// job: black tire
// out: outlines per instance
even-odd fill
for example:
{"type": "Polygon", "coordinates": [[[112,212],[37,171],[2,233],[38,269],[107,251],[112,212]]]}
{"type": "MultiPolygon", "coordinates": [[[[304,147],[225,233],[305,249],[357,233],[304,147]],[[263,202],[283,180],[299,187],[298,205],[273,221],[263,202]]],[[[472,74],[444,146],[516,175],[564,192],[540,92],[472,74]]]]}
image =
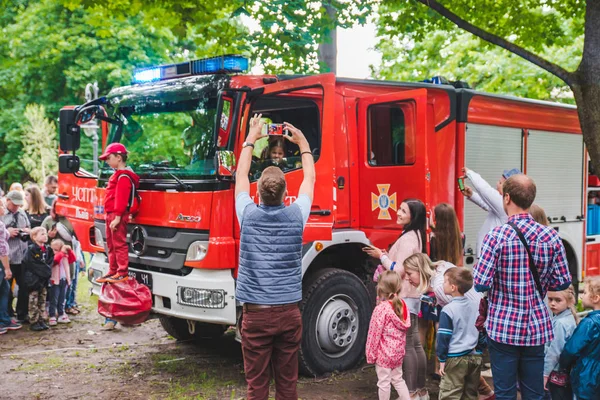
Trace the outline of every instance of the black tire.
{"type": "Polygon", "coordinates": [[[364,357],[364,351],[372,309],[372,303],[368,292],[362,281],[352,273],[341,269],[322,269],[307,277],[303,292],[303,299],[301,305],[303,328],[303,334],[299,356],[300,370],[304,375],[316,376],[328,372],[346,370],[352,368],[362,361],[364,357]],[[319,320],[322,327],[327,325],[327,330],[319,330],[319,320]]]}
{"type": "Polygon", "coordinates": [[[187,320],[163,315],[159,315],[159,319],[163,328],[170,335],[176,339],[181,341],[186,340],[214,339],[220,337],[225,332],[225,328],[223,325],[200,323],[202,322],[196,322],[194,334],[190,334],[187,320]]]}

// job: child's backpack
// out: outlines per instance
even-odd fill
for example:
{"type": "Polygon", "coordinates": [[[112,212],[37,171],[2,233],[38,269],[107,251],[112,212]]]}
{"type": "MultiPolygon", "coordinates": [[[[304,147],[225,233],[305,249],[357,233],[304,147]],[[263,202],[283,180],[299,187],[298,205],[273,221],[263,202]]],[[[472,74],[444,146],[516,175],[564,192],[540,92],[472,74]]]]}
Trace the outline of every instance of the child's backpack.
{"type": "Polygon", "coordinates": [[[127,210],[133,217],[138,213],[141,203],[141,196],[140,196],[133,180],[129,175],[125,174],[121,174],[118,178],[126,177],[130,180],[132,187],[131,193],[128,201],[127,210]]]}

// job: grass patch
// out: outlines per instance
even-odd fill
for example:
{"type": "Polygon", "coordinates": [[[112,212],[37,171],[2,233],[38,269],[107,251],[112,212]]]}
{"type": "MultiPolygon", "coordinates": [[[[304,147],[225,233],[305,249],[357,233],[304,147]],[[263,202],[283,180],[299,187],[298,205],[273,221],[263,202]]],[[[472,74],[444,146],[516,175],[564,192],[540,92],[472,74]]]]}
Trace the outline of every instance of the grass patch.
{"type": "Polygon", "coordinates": [[[35,361],[28,363],[22,365],[16,369],[17,371],[28,372],[38,372],[54,370],[58,369],[64,365],[64,360],[60,357],[53,356],[49,356],[39,362],[35,361]]]}

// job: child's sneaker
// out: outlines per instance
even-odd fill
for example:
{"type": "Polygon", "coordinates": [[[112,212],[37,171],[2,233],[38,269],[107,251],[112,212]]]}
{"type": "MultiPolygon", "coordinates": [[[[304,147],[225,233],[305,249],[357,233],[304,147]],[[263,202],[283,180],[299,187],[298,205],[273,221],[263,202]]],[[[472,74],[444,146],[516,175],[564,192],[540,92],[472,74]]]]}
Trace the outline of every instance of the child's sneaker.
{"type": "Polygon", "coordinates": [[[103,327],[103,330],[110,331],[115,330],[116,326],[116,322],[111,320],[107,322],[106,322],[103,327]]]}
{"type": "Polygon", "coordinates": [[[3,327],[0,327],[0,335],[5,334],[7,333],[7,329],[3,327]]]}
{"type": "Polygon", "coordinates": [[[122,275],[116,274],[106,280],[106,282],[111,283],[115,283],[124,282],[128,280],[130,276],[126,275],[122,275]]]}
{"type": "Polygon", "coordinates": [[[42,327],[45,330],[47,330],[51,328],[46,324],[44,320],[40,320],[39,323],[42,327]]]}
{"type": "Polygon", "coordinates": [[[104,283],[108,281],[108,279],[112,277],[112,275],[111,274],[107,274],[103,276],[97,279],[96,278],[96,282],[100,283],[104,283]]]}
{"type": "Polygon", "coordinates": [[[44,327],[38,322],[36,322],[30,325],[30,330],[38,332],[44,330],[44,327]]]}
{"type": "Polygon", "coordinates": [[[11,320],[11,321],[8,325],[4,325],[3,328],[7,330],[18,330],[22,328],[22,325],[13,320],[11,320]]]}
{"type": "Polygon", "coordinates": [[[57,324],[57,318],[55,317],[50,317],[49,322],[49,326],[56,326],[57,324]]]}
{"type": "Polygon", "coordinates": [[[67,324],[65,323],[70,323],[71,321],[67,315],[65,314],[64,314],[59,317],[57,322],[60,323],[67,324]]]}

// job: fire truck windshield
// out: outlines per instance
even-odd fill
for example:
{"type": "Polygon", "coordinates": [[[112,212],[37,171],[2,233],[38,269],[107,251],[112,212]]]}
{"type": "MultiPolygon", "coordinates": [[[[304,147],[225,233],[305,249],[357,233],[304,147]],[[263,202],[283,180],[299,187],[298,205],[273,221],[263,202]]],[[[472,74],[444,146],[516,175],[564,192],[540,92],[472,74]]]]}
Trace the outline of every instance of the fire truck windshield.
{"type": "MultiPolygon", "coordinates": [[[[189,181],[210,180],[216,177],[214,161],[215,151],[214,127],[217,103],[217,90],[220,85],[215,85],[214,80],[208,82],[199,76],[180,83],[174,87],[159,83],[142,87],[135,86],[122,89],[118,92],[113,91],[109,96],[110,107],[109,112],[114,118],[123,122],[122,127],[112,124],[108,142],[122,142],[127,148],[129,153],[127,163],[140,177],[144,181],[173,181],[181,186],[180,181],[189,181]]],[[[101,173],[101,177],[111,173],[106,164],[101,173]]]]}

